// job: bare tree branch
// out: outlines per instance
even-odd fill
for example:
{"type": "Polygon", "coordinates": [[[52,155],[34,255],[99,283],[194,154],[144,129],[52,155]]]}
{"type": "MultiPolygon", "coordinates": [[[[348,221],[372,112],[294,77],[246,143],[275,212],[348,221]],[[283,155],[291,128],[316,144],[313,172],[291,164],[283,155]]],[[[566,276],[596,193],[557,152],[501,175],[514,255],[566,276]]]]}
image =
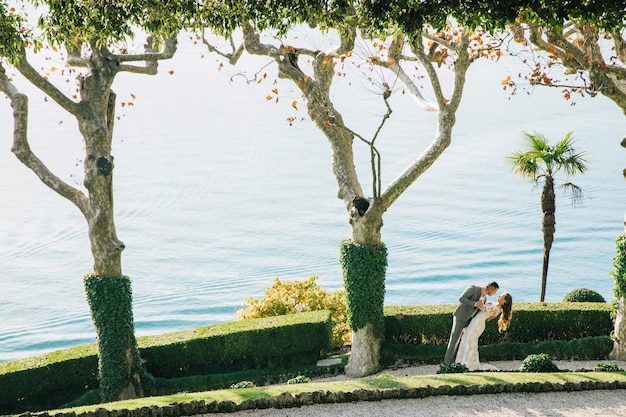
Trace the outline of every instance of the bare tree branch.
{"type": "Polygon", "coordinates": [[[410,48],[424,68],[427,73],[437,101],[437,105],[440,110],[444,108],[446,104],[446,102],[437,73],[432,65],[430,60],[424,50],[423,39],[421,35],[417,37],[415,42],[410,45],[410,48]]]}
{"type": "Polygon", "coordinates": [[[76,205],[82,213],[86,213],[88,209],[88,200],[85,194],[79,190],[71,186],[53,174],[37,156],[32,151],[29,145],[27,132],[28,124],[28,100],[27,96],[19,92],[6,75],[4,67],[0,63],[0,90],[7,94],[11,102],[14,112],[14,134],[12,151],[20,161],[34,172],[44,184],[76,205]]]}
{"type": "Polygon", "coordinates": [[[203,43],[207,48],[211,52],[216,53],[221,56],[227,59],[231,65],[235,65],[245,50],[244,44],[243,43],[236,48],[233,37],[229,35],[229,40],[231,48],[231,53],[222,52],[216,47],[207,39],[205,35],[205,31],[203,29],[201,37],[203,43]]]}
{"type": "MultiPolygon", "coordinates": [[[[115,60],[120,64],[119,71],[141,74],[154,75],[158,74],[158,61],[172,58],[177,50],[177,39],[174,35],[164,40],[163,48],[160,52],[157,48],[156,36],[150,34],[144,46],[146,52],[142,54],[116,54],[108,53],[111,59],[115,60]],[[145,66],[122,64],[129,62],[139,62],[145,60],[145,66]]],[[[68,65],[87,68],[91,66],[89,58],[82,57],[80,49],[68,49],[68,65]]]]}
{"type": "Polygon", "coordinates": [[[448,44],[456,54],[457,58],[454,63],[454,72],[455,76],[451,98],[448,102],[443,94],[437,73],[434,68],[429,57],[425,52],[422,37],[416,37],[416,42],[411,45],[411,49],[427,72],[438,104],[438,127],[434,138],[426,150],[397,177],[393,180],[383,192],[380,199],[383,211],[391,206],[408,187],[433,164],[451,143],[451,136],[455,118],[455,113],[459,106],[465,82],[465,77],[471,62],[468,50],[469,41],[467,34],[463,34],[460,45],[448,44]]]}
{"type": "MultiPolygon", "coordinates": [[[[402,54],[402,50],[405,44],[404,38],[405,37],[399,34],[394,37],[389,49],[389,57],[390,61],[385,64],[398,78],[403,84],[411,95],[416,101],[419,106],[425,111],[437,111],[438,107],[437,103],[426,100],[418,87],[400,64],[401,60],[408,58],[402,54]]],[[[413,60],[417,60],[417,57],[413,57],[413,60]]]]}
{"type": "Polygon", "coordinates": [[[27,60],[25,52],[23,51],[22,56],[15,65],[18,71],[34,85],[47,95],[69,113],[75,115],[79,112],[79,105],[68,97],[45,78],[39,74],[39,72],[33,68],[27,60]]]}

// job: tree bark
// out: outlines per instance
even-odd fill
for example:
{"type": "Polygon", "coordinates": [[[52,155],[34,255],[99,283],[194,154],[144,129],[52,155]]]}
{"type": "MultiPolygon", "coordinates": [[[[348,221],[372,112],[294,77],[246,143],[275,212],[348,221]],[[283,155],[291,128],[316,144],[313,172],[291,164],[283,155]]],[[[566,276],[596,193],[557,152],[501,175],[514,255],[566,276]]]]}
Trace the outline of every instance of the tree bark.
{"type": "MultiPolygon", "coordinates": [[[[625,278],[622,276],[617,276],[613,278],[616,280],[616,303],[616,316],[614,324],[613,339],[614,342],[613,349],[609,355],[609,358],[613,360],[626,360],[626,300],[624,296],[622,286],[618,284],[625,278]]],[[[623,235],[626,236],[626,215],[624,221],[624,231],[623,235]]],[[[626,140],[622,140],[622,146],[626,149],[626,140]]],[[[618,258],[625,255],[623,253],[619,253],[615,256],[618,258]]],[[[618,244],[618,251],[623,249],[618,244]]],[[[614,271],[620,273],[624,271],[614,271]]]]}
{"type": "Polygon", "coordinates": [[[350,377],[360,377],[374,374],[380,370],[380,348],[382,343],[382,339],[374,334],[374,327],[370,322],[364,327],[357,330],[352,330],[352,339],[351,352],[348,363],[345,367],[345,374],[350,377]]]}
{"type": "MultiPolygon", "coordinates": [[[[352,242],[356,245],[376,245],[381,243],[381,229],[383,225],[382,215],[412,183],[431,166],[451,143],[451,134],[455,121],[455,113],[461,99],[466,73],[471,61],[468,50],[469,38],[464,33],[459,44],[448,43],[443,37],[437,40],[443,47],[452,49],[457,56],[454,66],[454,83],[451,96],[446,99],[440,85],[437,72],[424,50],[424,43],[420,35],[410,47],[428,73],[436,100],[436,105],[425,103],[421,95],[417,99],[427,110],[439,110],[437,131],[432,142],[422,154],[388,185],[381,195],[368,198],[364,195],[355,167],[353,145],[355,134],[345,126],[341,115],[334,107],[330,97],[330,89],[335,72],[334,61],[353,49],[356,36],[355,27],[341,31],[340,45],[334,50],[322,52],[282,45],[278,47],[261,43],[259,33],[252,27],[247,25],[244,29],[244,42],[246,50],[252,54],[270,56],[278,63],[279,77],[289,79],[300,88],[306,100],[309,115],[326,137],[332,149],[332,168],[338,184],[338,196],[345,204],[349,214],[352,233],[352,242]],[[305,74],[298,65],[298,55],[304,55],[311,58],[312,75],[305,74]]],[[[347,374],[356,377],[369,375],[379,370],[379,358],[382,335],[374,321],[382,320],[382,304],[379,312],[371,312],[372,322],[352,329],[352,352],[346,370],[347,374]]],[[[382,65],[393,70],[404,82],[410,82],[410,77],[406,76],[396,60],[392,59],[382,65]]],[[[361,271],[358,281],[367,282],[372,279],[366,271],[361,271]]],[[[384,295],[384,276],[382,282],[375,284],[384,295]]],[[[408,92],[419,92],[418,88],[413,85],[408,92]]],[[[387,90],[382,94],[391,94],[387,90]]]]}
{"type": "Polygon", "coordinates": [[[84,169],[84,185],[87,192],[73,187],[54,175],[32,151],[28,142],[28,101],[26,96],[20,93],[7,76],[0,62],[0,91],[4,91],[9,97],[14,110],[14,138],[12,150],[18,159],[34,172],[44,184],[76,205],[86,219],[94,263],[92,272],[85,277],[85,288],[99,345],[99,378],[102,400],[109,401],[136,398],[144,395],[144,383],[148,381],[137,351],[132,310],[132,298],[130,280],[122,275],[121,255],[125,245],[117,237],[114,219],[113,192],[113,174],[114,166],[111,146],[114,124],[115,95],[111,89],[114,78],[122,70],[147,74],[156,73],[156,61],[173,57],[176,44],[175,38],[166,40],[163,53],[153,54],[152,38],[148,38],[147,54],[114,56],[105,48],[100,48],[94,41],[90,46],[91,54],[87,59],[70,55],[67,63],[87,67],[87,74],[79,78],[80,101],[76,102],[66,96],[29,64],[25,53],[15,66],[24,77],[76,118],[85,144],[84,169]],[[119,63],[151,59],[144,68],[119,63]]]}
{"type": "Polygon", "coordinates": [[[616,320],[615,318],[613,337],[614,342],[613,349],[609,355],[609,359],[615,360],[626,361],[626,320],[623,319],[626,317],[626,301],[623,295],[617,297],[616,320]]]}
{"type": "Polygon", "coordinates": [[[545,302],[545,297],[550,253],[555,231],[555,197],[553,181],[552,177],[546,176],[541,198],[541,204],[543,215],[542,221],[543,243],[543,257],[540,302],[545,302]]]}

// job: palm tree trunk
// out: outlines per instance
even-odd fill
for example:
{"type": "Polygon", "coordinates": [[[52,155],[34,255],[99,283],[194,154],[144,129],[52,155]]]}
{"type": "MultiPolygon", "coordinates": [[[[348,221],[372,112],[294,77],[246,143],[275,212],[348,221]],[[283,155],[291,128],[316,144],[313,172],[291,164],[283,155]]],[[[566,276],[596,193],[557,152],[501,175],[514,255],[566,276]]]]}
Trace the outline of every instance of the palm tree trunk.
{"type": "Polygon", "coordinates": [[[543,239],[543,255],[542,278],[540,301],[544,303],[545,299],[550,252],[554,238],[555,228],[555,198],[553,178],[549,176],[546,176],[541,198],[541,205],[543,213],[542,225],[543,239]]]}

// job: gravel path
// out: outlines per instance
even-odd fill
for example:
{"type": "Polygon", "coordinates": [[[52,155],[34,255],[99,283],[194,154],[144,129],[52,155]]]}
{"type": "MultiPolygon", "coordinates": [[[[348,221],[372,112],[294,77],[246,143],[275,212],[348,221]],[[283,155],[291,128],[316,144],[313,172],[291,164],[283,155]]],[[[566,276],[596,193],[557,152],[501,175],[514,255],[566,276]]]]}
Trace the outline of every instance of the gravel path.
{"type": "Polygon", "coordinates": [[[213,414],[209,416],[240,417],[315,417],[322,416],[345,417],[385,417],[408,416],[431,417],[530,417],[611,417],[626,416],[626,390],[592,391],[549,393],[527,393],[440,397],[432,397],[421,399],[393,400],[385,400],[378,402],[363,402],[336,404],[318,404],[299,408],[244,411],[228,414],[213,414]]]}
{"type": "MultiPolygon", "coordinates": [[[[431,417],[587,417],[626,417],[626,390],[595,390],[589,391],[546,393],[519,393],[464,396],[441,396],[418,399],[394,400],[385,400],[377,402],[360,402],[336,404],[318,404],[299,408],[250,410],[226,414],[213,414],[209,416],[236,417],[318,417],[322,416],[345,417],[385,417],[408,416],[431,417]]],[[[404,376],[434,374],[438,368],[435,364],[405,368],[384,370],[380,373],[404,376]]],[[[593,369],[599,361],[554,361],[560,369],[593,369]]],[[[520,361],[508,361],[506,362],[490,362],[501,370],[517,370],[520,366],[520,361]]],[[[347,380],[344,374],[324,380],[347,380]]],[[[625,370],[626,362],[612,361],[625,370]]]]}

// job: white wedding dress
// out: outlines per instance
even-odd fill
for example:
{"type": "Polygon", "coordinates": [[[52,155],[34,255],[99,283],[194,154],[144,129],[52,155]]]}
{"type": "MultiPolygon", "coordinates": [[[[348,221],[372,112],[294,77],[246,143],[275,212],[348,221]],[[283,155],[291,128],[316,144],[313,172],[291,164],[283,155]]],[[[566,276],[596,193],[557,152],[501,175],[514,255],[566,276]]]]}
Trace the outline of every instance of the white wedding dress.
{"type": "Polygon", "coordinates": [[[457,353],[455,362],[463,364],[471,371],[480,370],[497,370],[496,367],[479,361],[478,341],[484,330],[487,318],[495,314],[500,312],[500,306],[497,304],[485,304],[485,309],[478,312],[472,319],[469,324],[464,330],[462,334],[457,353]]]}

